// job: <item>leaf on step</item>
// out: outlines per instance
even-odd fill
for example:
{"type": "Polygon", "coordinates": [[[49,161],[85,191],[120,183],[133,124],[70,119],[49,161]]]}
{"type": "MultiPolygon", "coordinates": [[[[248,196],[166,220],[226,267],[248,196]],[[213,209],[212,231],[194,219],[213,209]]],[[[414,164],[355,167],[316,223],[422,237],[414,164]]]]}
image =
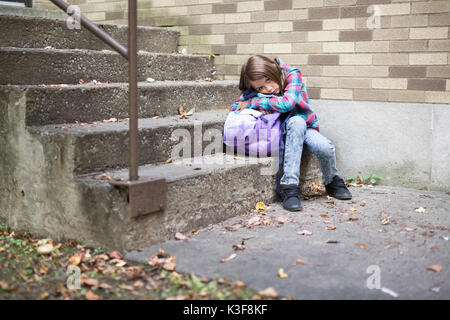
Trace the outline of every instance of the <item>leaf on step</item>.
{"type": "Polygon", "coordinates": [[[278,294],[276,290],[272,287],[269,287],[263,290],[258,292],[258,295],[262,297],[269,298],[277,298],[278,296],[278,294]]]}
{"type": "Polygon", "coordinates": [[[179,118],[181,119],[186,118],[186,111],[184,107],[183,106],[179,106],[178,110],[178,114],[181,116],[179,118]]]}
{"type": "Polygon", "coordinates": [[[82,257],[78,254],[76,254],[72,256],[69,260],[69,261],[72,265],[77,266],[81,263],[82,259],[82,257]]]}
{"type": "Polygon", "coordinates": [[[175,235],[175,239],[178,240],[187,241],[187,237],[181,233],[179,232],[178,231],[175,235]]]}
{"type": "Polygon", "coordinates": [[[233,259],[237,256],[234,252],[233,254],[232,254],[229,256],[220,260],[221,263],[229,261],[233,259]]]}
{"type": "Polygon", "coordinates": [[[284,278],[288,278],[288,274],[285,273],[283,268],[279,268],[277,274],[278,272],[278,276],[283,279],[284,278]]]}
{"type": "Polygon", "coordinates": [[[118,122],[117,118],[114,118],[113,116],[113,118],[102,120],[103,123],[118,122]]]}
{"type": "Polygon", "coordinates": [[[195,108],[193,108],[187,112],[186,115],[187,116],[192,116],[195,112],[195,108]]]}
{"type": "Polygon", "coordinates": [[[277,221],[279,224],[283,224],[288,221],[288,218],[284,216],[280,216],[282,217],[279,217],[278,216],[277,221]]]}
{"type": "Polygon", "coordinates": [[[337,228],[333,225],[329,225],[331,226],[326,226],[326,230],[334,230],[337,228]]]}
{"type": "Polygon", "coordinates": [[[306,265],[306,262],[304,260],[300,259],[296,259],[294,263],[294,265],[300,264],[305,265],[306,265]]]}
{"type": "Polygon", "coordinates": [[[360,248],[366,248],[366,244],[362,243],[359,244],[360,248]]]}
{"type": "Polygon", "coordinates": [[[266,210],[267,208],[263,202],[257,202],[256,207],[255,205],[256,210],[266,210]]]}
{"type": "Polygon", "coordinates": [[[331,239],[326,241],[327,245],[329,243],[333,244],[338,243],[340,242],[337,240],[331,239]]]}
{"type": "Polygon", "coordinates": [[[386,218],[382,220],[381,223],[383,225],[387,225],[391,223],[392,222],[388,219],[390,218],[386,218]]]}
{"type": "Polygon", "coordinates": [[[312,235],[312,232],[307,230],[303,230],[296,233],[300,235],[304,235],[308,236],[312,235]]]}
{"type": "Polygon", "coordinates": [[[41,254],[42,254],[46,255],[51,253],[54,249],[53,245],[51,243],[47,243],[38,247],[37,251],[41,254]]]}
{"type": "Polygon", "coordinates": [[[430,270],[436,272],[440,272],[442,270],[442,266],[440,265],[434,264],[436,265],[431,265],[427,267],[427,270],[430,270]]]}
{"type": "Polygon", "coordinates": [[[415,208],[415,212],[422,213],[423,213],[427,210],[425,208],[421,207],[417,208],[415,208]]]}

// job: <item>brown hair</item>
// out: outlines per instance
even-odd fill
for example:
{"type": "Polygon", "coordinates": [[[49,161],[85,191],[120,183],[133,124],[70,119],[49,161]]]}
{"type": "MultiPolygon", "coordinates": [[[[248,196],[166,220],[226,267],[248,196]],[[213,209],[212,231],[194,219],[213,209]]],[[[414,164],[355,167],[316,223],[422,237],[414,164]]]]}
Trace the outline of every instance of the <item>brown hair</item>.
{"type": "Polygon", "coordinates": [[[266,77],[275,82],[279,85],[280,90],[280,94],[283,94],[286,84],[286,74],[279,64],[278,60],[272,60],[264,56],[258,55],[252,55],[247,61],[241,68],[241,72],[239,85],[239,89],[243,92],[250,90],[256,90],[251,87],[250,81],[256,81],[266,77]]]}

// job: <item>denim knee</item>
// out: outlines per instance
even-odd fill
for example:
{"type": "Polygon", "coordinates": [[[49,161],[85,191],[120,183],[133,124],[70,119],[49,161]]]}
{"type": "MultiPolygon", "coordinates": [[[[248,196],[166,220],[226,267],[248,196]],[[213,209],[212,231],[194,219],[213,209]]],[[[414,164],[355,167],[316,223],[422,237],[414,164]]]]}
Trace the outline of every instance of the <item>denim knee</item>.
{"type": "Polygon", "coordinates": [[[334,144],[330,141],[328,141],[328,143],[322,146],[321,147],[321,148],[316,151],[316,155],[319,157],[326,158],[335,157],[335,148],[334,144]]]}
{"type": "Polygon", "coordinates": [[[286,127],[288,131],[293,131],[301,133],[303,133],[306,131],[307,127],[307,125],[305,121],[302,117],[298,116],[292,116],[287,122],[286,127]]]}

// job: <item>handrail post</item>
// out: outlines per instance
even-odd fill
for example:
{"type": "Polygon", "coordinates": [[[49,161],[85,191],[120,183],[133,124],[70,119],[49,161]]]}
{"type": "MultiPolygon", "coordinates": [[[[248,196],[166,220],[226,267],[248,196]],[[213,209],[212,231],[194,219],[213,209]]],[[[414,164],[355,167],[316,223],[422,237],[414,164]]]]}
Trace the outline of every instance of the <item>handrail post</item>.
{"type": "Polygon", "coordinates": [[[129,94],[129,114],[130,118],[129,122],[130,154],[129,181],[133,181],[138,180],[138,122],[137,99],[138,95],[137,82],[137,7],[137,0],[128,0],[128,54],[129,94]]]}

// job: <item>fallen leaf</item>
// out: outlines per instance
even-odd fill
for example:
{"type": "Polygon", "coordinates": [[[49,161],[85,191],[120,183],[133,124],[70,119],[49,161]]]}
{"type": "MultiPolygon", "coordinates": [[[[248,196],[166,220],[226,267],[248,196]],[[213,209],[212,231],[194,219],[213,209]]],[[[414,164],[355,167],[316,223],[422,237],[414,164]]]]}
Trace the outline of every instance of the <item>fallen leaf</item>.
{"type": "Polygon", "coordinates": [[[49,293],[48,292],[44,292],[40,295],[39,299],[42,300],[47,299],[45,298],[49,297],[49,293]]]}
{"type": "Polygon", "coordinates": [[[184,107],[182,106],[181,105],[178,109],[178,113],[180,116],[179,118],[181,119],[186,118],[186,111],[184,107]]]}
{"type": "Polygon", "coordinates": [[[93,286],[96,287],[100,284],[99,283],[97,279],[89,278],[85,279],[83,279],[81,280],[82,284],[84,284],[91,287],[93,286]]]}
{"type": "Polygon", "coordinates": [[[263,202],[258,202],[255,207],[257,211],[258,210],[266,210],[267,208],[263,202]]]}
{"type": "Polygon", "coordinates": [[[87,291],[85,295],[86,299],[91,300],[100,300],[100,297],[94,293],[90,290],[88,291],[87,291]]]}
{"type": "Polygon", "coordinates": [[[69,260],[69,261],[72,265],[77,266],[81,263],[82,257],[80,255],[76,254],[72,256],[69,260]]]}
{"type": "Polygon", "coordinates": [[[139,289],[143,287],[144,285],[144,284],[141,280],[137,280],[137,281],[133,283],[133,287],[137,289],[139,289]]]}
{"type": "Polygon", "coordinates": [[[384,217],[388,217],[389,215],[389,214],[385,212],[381,212],[381,216],[384,217]]]}
{"type": "Polygon", "coordinates": [[[187,237],[181,233],[179,232],[178,231],[175,235],[175,239],[178,240],[187,241],[187,237]]]}
{"type": "Polygon", "coordinates": [[[359,244],[360,248],[366,248],[366,244],[362,243],[359,244]]]}
{"type": "Polygon", "coordinates": [[[98,285],[99,288],[104,289],[112,289],[112,286],[108,284],[104,283],[102,283],[98,285]]]}
{"type": "Polygon", "coordinates": [[[54,249],[53,245],[51,243],[47,243],[47,244],[42,245],[38,247],[38,252],[41,254],[50,254],[54,249]]]}
{"type": "Polygon", "coordinates": [[[333,225],[329,225],[331,226],[326,226],[326,230],[334,230],[337,228],[333,225]]]}
{"type": "Polygon", "coordinates": [[[112,118],[108,119],[102,120],[102,122],[107,123],[113,122],[117,122],[117,118],[112,118]]]}
{"type": "Polygon", "coordinates": [[[306,265],[306,262],[304,260],[300,259],[296,259],[294,263],[294,265],[300,264],[305,265],[306,265]]]}
{"type": "Polygon", "coordinates": [[[347,220],[351,221],[355,221],[360,219],[357,217],[351,217],[347,220]]]}
{"type": "Polygon", "coordinates": [[[239,244],[234,244],[233,246],[232,244],[232,249],[235,250],[245,250],[245,245],[239,244]]]}
{"type": "Polygon", "coordinates": [[[434,264],[436,265],[431,265],[427,267],[427,270],[430,270],[436,272],[440,272],[442,270],[442,266],[440,265],[434,264]]]}
{"type": "Polygon", "coordinates": [[[259,216],[255,216],[255,217],[250,218],[247,223],[250,226],[256,225],[260,224],[260,218],[259,216]]]}
{"type": "Polygon", "coordinates": [[[381,223],[383,225],[387,225],[391,223],[389,219],[390,218],[386,218],[382,220],[381,223]]]}
{"type": "Polygon", "coordinates": [[[338,240],[329,239],[331,240],[327,240],[326,243],[334,243],[332,244],[336,243],[340,243],[339,242],[338,240]]]}
{"type": "Polygon", "coordinates": [[[195,108],[193,108],[187,112],[186,115],[187,116],[192,116],[195,112],[195,108]]]}
{"type": "Polygon", "coordinates": [[[427,210],[425,208],[421,207],[418,208],[417,209],[416,207],[415,212],[423,213],[427,210]]]}
{"type": "Polygon", "coordinates": [[[120,252],[116,251],[111,252],[109,253],[109,257],[113,259],[122,259],[123,257],[123,256],[120,252]]]}
{"type": "Polygon", "coordinates": [[[321,217],[325,218],[329,218],[330,217],[326,214],[320,214],[321,217]]]}
{"type": "Polygon", "coordinates": [[[195,235],[199,234],[199,230],[193,230],[191,233],[195,235]]]}
{"type": "Polygon", "coordinates": [[[48,272],[48,267],[47,267],[43,265],[39,270],[39,273],[43,274],[47,274],[48,272]]]}
{"type": "Polygon", "coordinates": [[[9,285],[8,284],[8,283],[4,281],[0,281],[0,288],[4,290],[7,290],[9,285]]]}
{"type": "Polygon", "coordinates": [[[263,290],[258,292],[258,295],[262,296],[260,297],[273,298],[277,298],[278,296],[278,294],[276,290],[272,287],[269,287],[263,290]]]}
{"type": "Polygon", "coordinates": [[[409,232],[411,232],[415,230],[415,228],[405,227],[405,230],[409,232]]]}
{"type": "Polygon", "coordinates": [[[349,209],[351,210],[349,211],[356,212],[357,210],[357,209],[353,207],[349,209]]]}
{"type": "Polygon", "coordinates": [[[297,234],[302,235],[306,235],[308,236],[312,235],[312,232],[307,230],[303,230],[298,232],[297,233],[297,234]]]}
{"type": "Polygon", "coordinates": [[[360,204],[360,206],[365,206],[366,204],[365,200],[364,202],[363,200],[360,204]]]}
{"type": "Polygon", "coordinates": [[[170,158],[166,160],[166,163],[171,163],[174,161],[172,160],[174,159],[170,158]]]}
{"type": "Polygon", "coordinates": [[[237,256],[234,252],[233,254],[232,254],[226,258],[221,259],[220,261],[221,263],[229,261],[233,259],[237,256]]]}
{"type": "Polygon", "coordinates": [[[277,271],[279,277],[283,279],[284,278],[288,278],[288,274],[285,273],[283,269],[284,268],[282,268],[278,269],[278,273],[277,271]]]}
{"type": "Polygon", "coordinates": [[[282,217],[279,217],[278,216],[277,221],[279,224],[283,224],[288,221],[288,218],[284,216],[280,216],[282,217]]]}

